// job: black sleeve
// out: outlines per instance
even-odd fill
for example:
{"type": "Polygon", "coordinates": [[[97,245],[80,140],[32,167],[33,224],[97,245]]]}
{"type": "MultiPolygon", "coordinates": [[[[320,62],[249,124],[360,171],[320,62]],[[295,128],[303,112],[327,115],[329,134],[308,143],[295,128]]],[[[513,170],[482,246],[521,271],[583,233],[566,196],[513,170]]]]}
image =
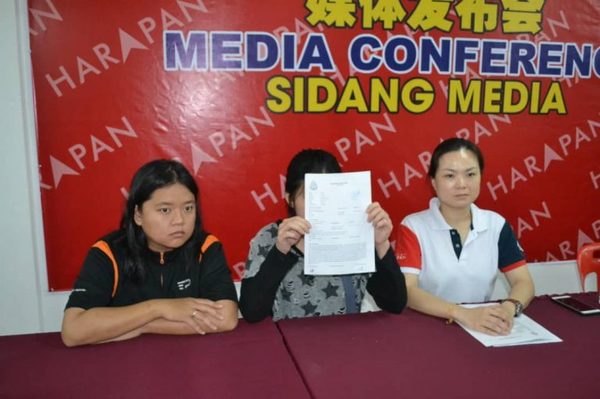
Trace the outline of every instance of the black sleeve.
{"type": "Polygon", "coordinates": [[[76,307],[86,309],[109,306],[112,299],[112,295],[114,280],[114,271],[112,262],[107,255],[97,248],[91,248],[88,252],[67,303],[65,308],[76,307]]]}
{"type": "MultiPolygon", "coordinates": [[[[253,277],[245,278],[241,282],[240,310],[245,320],[249,322],[257,322],[262,320],[267,317],[272,315],[272,309],[278,287],[285,276],[297,261],[299,258],[290,251],[287,255],[280,252],[274,244],[260,266],[259,270],[253,277]]],[[[250,258],[247,262],[251,262],[250,258]]]]}
{"type": "Polygon", "coordinates": [[[401,313],[407,302],[407,295],[405,279],[401,271],[391,247],[381,260],[376,254],[376,271],[369,279],[367,283],[367,289],[379,307],[384,310],[393,313],[401,313]]]}
{"type": "Polygon", "coordinates": [[[509,223],[505,221],[498,240],[498,266],[502,271],[507,270],[512,270],[514,267],[524,263],[525,259],[525,255],[522,250],[509,223]]]}
{"type": "Polygon", "coordinates": [[[201,267],[199,287],[200,297],[214,301],[221,300],[231,300],[237,303],[237,295],[230,271],[227,264],[222,244],[218,241],[209,246],[209,247],[203,255],[201,263],[201,267]]]}

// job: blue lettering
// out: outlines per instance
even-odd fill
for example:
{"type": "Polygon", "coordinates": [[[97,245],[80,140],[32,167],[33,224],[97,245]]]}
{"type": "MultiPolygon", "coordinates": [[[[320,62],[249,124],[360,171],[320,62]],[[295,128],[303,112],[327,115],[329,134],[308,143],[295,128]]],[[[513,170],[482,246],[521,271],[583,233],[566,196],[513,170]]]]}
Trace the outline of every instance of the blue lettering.
{"type": "Polygon", "coordinates": [[[506,57],[507,41],[497,40],[499,41],[491,40],[484,40],[482,44],[482,50],[480,68],[480,73],[486,75],[505,75],[506,71],[506,57]],[[494,61],[500,61],[497,63],[494,61]]]}
{"type": "Polygon", "coordinates": [[[416,43],[410,38],[406,36],[395,36],[386,43],[384,50],[384,54],[385,64],[391,72],[401,73],[407,72],[413,69],[418,60],[416,43]],[[401,61],[398,57],[398,51],[400,47],[404,51],[404,56],[401,61]]]}
{"type": "Polygon", "coordinates": [[[581,77],[587,78],[591,77],[591,67],[592,45],[585,43],[580,51],[576,45],[572,43],[568,43],[566,46],[565,63],[565,68],[564,75],[567,77],[574,77],[576,68],[581,77]]]}
{"type": "Polygon", "coordinates": [[[367,73],[371,73],[379,69],[381,65],[381,57],[372,52],[382,49],[382,44],[376,36],[364,34],[366,35],[360,35],[354,38],[350,44],[348,54],[350,63],[353,68],[360,72],[367,73]],[[371,53],[367,58],[363,58],[363,52],[365,49],[371,53]]]}
{"type": "Polygon", "coordinates": [[[455,41],[455,57],[454,72],[458,74],[465,74],[467,67],[467,63],[477,61],[478,55],[477,51],[479,48],[479,41],[474,39],[459,39],[455,41]]]}
{"type": "Polygon", "coordinates": [[[282,71],[295,71],[296,49],[296,38],[295,34],[291,33],[284,33],[282,36],[283,43],[282,50],[283,64],[282,71]]]}
{"type": "Polygon", "coordinates": [[[177,31],[165,31],[163,37],[164,61],[164,66],[165,70],[207,70],[206,43],[207,33],[202,31],[193,31],[189,33],[187,40],[184,40],[183,32],[177,31]]]}
{"type": "Polygon", "coordinates": [[[522,70],[526,76],[534,76],[536,72],[534,64],[534,60],[536,53],[536,48],[533,43],[524,41],[511,41],[510,48],[511,59],[509,63],[509,75],[518,76],[522,70]]]}
{"type": "Polygon", "coordinates": [[[440,74],[447,74],[451,72],[451,51],[452,39],[448,38],[441,38],[439,46],[437,46],[433,38],[426,36],[422,36],[420,40],[421,54],[421,65],[419,71],[421,73],[427,74],[432,73],[433,65],[440,74]]]}
{"type": "Polygon", "coordinates": [[[594,72],[597,77],[600,78],[600,48],[597,48],[594,54],[594,72]]]}
{"type": "Polygon", "coordinates": [[[309,34],[300,58],[298,66],[298,71],[308,71],[313,67],[319,67],[323,71],[328,71],[333,72],[335,69],[330,50],[329,50],[326,39],[323,34],[316,34],[313,33],[309,34]]]}
{"type": "Polygon", "coordinates": [[[556,65],[556,63],[561,63],[562,61],[563,44],[559,43],[541,43],[539,47],[538,62],[539,60],[538,72],[540,76],[561,76],[561,67],[556,65]]]}
{"type": "Polygon", "coordinates": [[[210,36],[211,46],[211,68],[214,70],[234,70],[232,71],[242,70],[241,49],[242,36],[241,32],[211,32],[210,36]]]}
{"type": "Polygon", "coordinates": [[[279,58],[279,50],[276,38],[272,35],[267,33],[246,33],[246,69],[250,71],[264,71],[273,69],[277,63],[279,58]]]}

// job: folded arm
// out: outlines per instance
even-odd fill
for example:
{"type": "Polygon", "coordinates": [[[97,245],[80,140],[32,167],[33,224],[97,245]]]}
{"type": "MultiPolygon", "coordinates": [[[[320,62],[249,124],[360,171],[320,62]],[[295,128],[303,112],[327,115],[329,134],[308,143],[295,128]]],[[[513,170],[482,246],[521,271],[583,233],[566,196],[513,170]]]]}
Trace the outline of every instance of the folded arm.
{"type": "Polygon", "coordinates": [[[122,340],[133,338],[145,333],[180,334],[204,334],[214,332],[229,331],[237,326],[237,306],[234,301],[226,300],[216,301],[194,298],[180,298],[176,299],[158,299],[141,302],[133,305],[120,307],[99,307],[87,309],[72,307],[65,310],[61,335],[66,346],[73,346],[122,340]]]}

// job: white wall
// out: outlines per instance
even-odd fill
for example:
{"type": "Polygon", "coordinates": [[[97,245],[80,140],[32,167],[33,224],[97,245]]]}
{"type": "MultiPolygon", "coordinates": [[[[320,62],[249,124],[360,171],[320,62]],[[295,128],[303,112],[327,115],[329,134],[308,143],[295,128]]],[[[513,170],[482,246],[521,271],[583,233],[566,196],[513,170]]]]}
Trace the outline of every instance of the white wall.
{"type": "Polygon", "coordinates": [[[29,44],[26,0],[1,0],[0,5],[0,53],[3,61],[0,71],[0,118],[3,127],[0,133],[0,179],[2,190],[0,203],[0,335],[57,330],[60,326],[60,314],[66,298],[66,293],[48,293],[43,246],[41,212],[35,141],[31,73],[28,48],[29,44]]]}
{"type": "MultiPolygon", "coordinates": [[[[0,133],[0,180],[2,192],[0,196],[0,335],[55,331],[59,330],[67,293],[52,293],[48,292],[43,236],[36,149],[29,43],[26,0],[0,0],[0,52],[2,59],[0,74],[0,118],[2,129],[0,133]]],[[[537,294],[580,291],[575,262],[559,262],[555,264],[536,264],[531,266],[537,294]]],[[[506,285],[500,278],[494,294],[497,299],[506,295],[506,285]]]]}

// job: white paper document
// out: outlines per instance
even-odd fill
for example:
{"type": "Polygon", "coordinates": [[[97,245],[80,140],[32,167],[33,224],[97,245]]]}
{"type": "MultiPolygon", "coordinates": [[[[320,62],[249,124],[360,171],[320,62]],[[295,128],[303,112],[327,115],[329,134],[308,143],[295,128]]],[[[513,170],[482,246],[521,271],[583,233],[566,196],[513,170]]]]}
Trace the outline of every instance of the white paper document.
{"type": "Polygon", "coordinates": [[[367,220],[366,210],[371,201],[371,191],[370,172],[353,172],[351,173],[326,173],[305,175],[305,217],[311,224],[310,233],[305,236],[304,251],[305,258],[304,273],[310,275],[336,275],[375,272],[374,249],[374,228],[367,220]]]}
{"type": "MultiPolygon", "coordinates": [[[[529,317],[523,314],[513,319],[513,327],[511,333],[505,336],[493,336],[472,330],[459,323],[458,324],[486,347],[497,347],[536,344],[562,342],[562,340],[529,317]]],[[[489,306],[493,304],[463,304],[464,307],[472,308],[482,306],[489,306]]]]}

